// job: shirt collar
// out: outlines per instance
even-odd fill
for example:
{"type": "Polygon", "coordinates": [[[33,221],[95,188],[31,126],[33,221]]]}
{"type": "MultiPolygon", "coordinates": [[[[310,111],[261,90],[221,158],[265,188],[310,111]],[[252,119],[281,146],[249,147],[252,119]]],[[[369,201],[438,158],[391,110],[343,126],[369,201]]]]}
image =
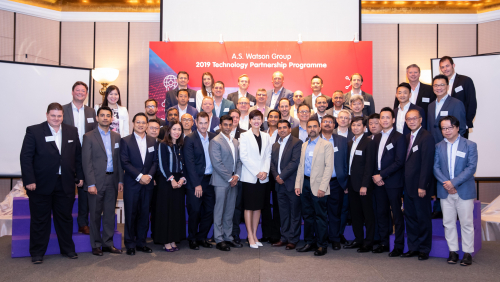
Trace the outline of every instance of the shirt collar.
{"type": "Polygon", "coordinates": [[[282,92],[283,88],[282,86],[278,92],[275,92],[273,88],[272,93],[274,96],[276,94],[280,94],[282,92]]]}
{"type": "Polygon", "coordinates": [[[144,138],[141,138],[140,136],[135,133],[135,130],[134,133],[136,139],[141,140],[145,140],[147,135],[145,134],[144,138]]]}
{"type": "Polygon", "coordinates": [[[445,142],[452,145],[456,143],[460,140],[460,135],[458,135],[457,139],[453,142],[448,141],[448,139],[444,138],[445,142]]]}
{"type": "Polygon", "coordinates": [[[385,136],[389,136],[392,132],[393,131],[393,127],[392,126],[386,134],[382,129],[381,133],[384,137],[385,134],[385,136]]]}
{"type": "Polygon", "coordinates": [[[48,125],[50,130],[53,135],[58,134],[61,132],[62,126],[63,125],[60,125],[57,133],[55,131],[52,126],[51,127],[49,123],[48,125]]]}
{"type": "MultiPolygon", "coordinates": [[[[316,144],[320,138],[317,138],[313,141],[309,141],[309,144],[316,144]]],[[[310,138],[309,140],[311,140],[310,138]]]]}
{"type": "Polygon", "coordinates": [[[321,138],[323,138],[323,139],[328,141],[333,140],[333,132],[332,135],[331,134],[330,139],[327,140],[324,136],[325,135],[321,134],[321,138]]]}
{"type": "Polygon", "coordinates": [[[411,133],[411,135],[415,138],[422,127],[422,126],[414,132],[411,133]]]}
{"type": "Polygon", "coordinates": [[[439,104],[441,104],[445,102],[449,95],[447,94],[441,99],[442,100],[438,102],[436,98],[436,103],[439,104]]]}
{"type": "Polygon", "coordinates": [[[286,144],[286,143],[291,135],[292,134],[288,134],[282,141],[280,137],[278,141],[278,142],[281,146],[281,144],[286,144]]]}
{"type": "Polygon", "coordinates": [[[200,139],[201,139],[205,141],[207,140],[209,136],[208,137],[208,132],[205,134],[207,134],[206,138],[204,137],[203,136],[197,129],[198,135],[199,133],[200,139]]]}
{"type": "Polygon", "coordinates": [[[239,89],[238,90],[238,96],[241,97],[246,97],[247,92],[245,93],[241,93],[239,89]]]}
{"type": "Polygon", "coordinates": [[[316,96],[313,92],[312,95],[314,97],[318,97],[323,95],[320,91],[319,95],[316,96]]]}
{"type": "MultiPolygon", "coordinates": [[[[454,81],[456,77],[457,73],[455,71],[451,79],[450,80],[450,81],[454,81]]],[[[452,86],[452,85],[451,84],[451,86],[452,86]]]]}
{"type": "MultiPolygon", "coordinates": [[[[73,110],[79,111],[79,110],[74,104],[72,100],[71,105],[73,110]]],[[[82,110],[84,107],[85,106],[82,106],[82,110]]]]}
{"type": "Polygon", "coordinates": [[[222,136],[229,142],[232,142],[233,140],[233,138],[230,134],[229,138],[225,136],[226,135],[221,132],[222,136]]]}
{"type": "MultiPolygon", "coordinates": [[[[409,102],[403,107],[402,111],[406,111],[404,112],[408,111],[409,108],[411,104],[411,102],[409,102]]],[[[401,110],[401,107],[398,108],[401,110]]]]}
{"type": "Polygon", "coordinates": [[[110,135],[110,131],[109,128],[107,133],[103,132],[105,131],[103,130],[98,126],[98,129],[101,135],[106,135],[104,136],[110,135]]]}

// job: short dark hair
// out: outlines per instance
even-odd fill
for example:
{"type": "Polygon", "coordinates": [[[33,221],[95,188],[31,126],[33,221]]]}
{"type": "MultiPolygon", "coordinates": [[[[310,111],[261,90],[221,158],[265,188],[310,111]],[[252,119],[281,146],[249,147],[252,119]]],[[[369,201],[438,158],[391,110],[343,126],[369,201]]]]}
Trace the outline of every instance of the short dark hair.
{"type": "Polygon", "coordinates": [[[323,82],[322,78],[317,75],[313,76],[311,79],[311,83],[313,79],[320,79],[322,85],[323,83],[323,82]]]}
{"type": "Polygon", "coordinates": [[[177,75],[177,77],[178,79],[180,74],[183,74],[187,75],[188,81],[189,79],[189,74],[185,71],[179,71],[177,75]]]}
{"type": "Polygon", "coordinates": [[[259,115],[263,122],[264,120],[264,118],[262,112],[259,110],[256,109],[252,111],[249,114],[249,120],[251,120],[255,117],[259,115]]]}
{"type": "Polygon", "coordinates": [[[367,121],[364,117],[359,116],[353,117],[351,121],[351,127],[353,123],[358,121],[362,121],[362,125],[365,126],[366,126],[367,121]]]}
{"type": "Polygon", "coordinates": [[[291,106],[290,100],[287,98],[281,98],[278,102],[278,107],[280,105],[281,101],[286,101],[290,104],[288,105],[291,106]]]}
{"type": "Polygon", "coordinates": [[[406,116],[409,114],[407,113],[414,112],[418,113],[419,118],[422,118],[422,115],[419,113],[421,112],[416,109],[409,109],[406,114],[405,117],[406,119],[406,116]]]}
{"type": "Polygon", "coordinates": [[[438,74],[440,75],[437,75],[433,78],[432,83],[433,85],[434,83],[434,81],[438,79],[443,79],[445,80],[447,85],[449,85],[449,81],[447,76],[443,74],[438,74]]]}
{"type": "Polygon", "coordinates": [[[316,98],[316,103],[319,98],[323,98],[327,101],[325,102],[328,102],[328,97],[324,95],[321,95],[316,98]]]}
{"type": "Polygon", "coordinates": [[[380,119],[380,115],[377,113],[373,113],[375,114],[370,114],[372,115],[368,116],[367,121],[368,122],[372,119],[380,119]]]}
{"type": "Polygon", "coordinates": [[[291,128],[291,125],[289,121],[288,120],[280,119],[277,124],[279,126],[280,123],[286,123],[288,128],[291,128]]]}
{"type": "Polygon", "coordinates": [[[180,89],[178,90],[177,91],[176,96],[179,97],[179,93],[182,92],[186,92],[188,95],[189,98],[189,93],[187,89],[180,89]]]}
{"type": "Polygon", "coordinates": [[[167,117],[169,112],[174,110],[177,111],[177,112],[179,116],[179,111],[176,107],[172,107],[168,109],[167,112],[167,117]]]}
{"type": "Polygon", "coordinates": [[[98,109],[97,114],[98,117],[99,115],[102,110],[108,111],[112,114],[110,115],[113,115],[112,109],[106,106],[102,106],[98,109]]]}
{"type": "MultiPolygon", "coordinates": [[[[171,130],[174,125],[179,124],[183,133],[183,129],[184,130],[181,122],[179,121],[173,121],[167,125],[162,143],[164,143],[168,146],[172,146],[173,144],[172,137],[171,139],[170,132],[171,130]]],[[[176,144],[177,146],[182,147],[184,139],[184,134],[181,134],[179,138],[177,139],[176,144]]]]}
{"type": "Polygon", "coordinates": [[[280,120],[281,118],[281,114],[278,110],[274,109],[273,109],[269,111],[267,116],[268,120],[270,115],[273,111],[274,112],[278,113],[279,117],[280,120]]]}
{"type": "Polygon", "coordinates": [[[303,103],[299,105],[297,109],[300,110],[300,107],[306,106],[309,110],[310,112],[311,109],[309,105],[305,103],[303,103]]]}
{"type": "Polygon", "coordinates": [[[329,114],[325,114],[327,115],[323,116],[322,120],[327,119],[331,119],[334,123],[335,121],[335,117],[329,114]]]}
{"type": "Polygon", "coordinates": [[[140,112],[136,114],[133,118],[132,122],[135,122],[136,118],[140,116],[141,116],[145,117],[147,122],[149,121],[149,120],[145,113],[141,112],[140,112]]]}
{"type": "Polygon", "coordinates": [[[156,123],[161,126],[160,121],[157,119],[151,119],[148,121],[148,125],[150,123],[156,123]]]}
{"type": "Polygon", "coordinates": [[[156,107],[158,107],[158,102],[154,99],[149,99],[145,101],[145,108],[148,102],[154,102],[156,107]]]}
{"type": "Polygon", "coordinates": [[[75,86],[81,85],[85,87],[87,92],[88,92],[88,88],[87,84],[81,81],[77,81],[77,83],[76,81],[72,87],[72,91],[75,91],[73,90],[77,87],[75,86]]]}
{"type": "Polygon", "coordinates": [[[231,109],[228,113],[228,115],[230,115],[234,112],[238,113],[238,114],[241,118],[241,113],[238,109],[234,108],[236,109],[231,109]]]}
{"type": "Polygon", "coordinates": [[[58,103],[52,103],[48,105],[47,110],[47,114],[52,110],[56,110],[63,111],[64,114],[64,110],[62,106],[58,103]]]}
{"type": "Polygon", "coordinates": [[[394,118],[394,111],[389,107],[385,107],[381,109],[380,114],[383,112],[389,112],[391,113],[391,117],[394,118]]]}
{"type": "Polygon", "coordinates": [[[198,122],[200,118],[208,118],[210,121],[210,118],[208,114],[209,113],[203,112],[199,112],[197,115],[196,119],[198,122]]]}
{"type": "Polygon", "coordinates": [[[228,120],[232,122],[233,122],[233,120],[230,116],[226,114],[226,115],[221,116],[220,121],[221,126],[223,122],[223,121],[228,120]]]}
{"type": "Polygon", "coordinates": [[[439,123],[438,125],[440,130],[442,130],[442,125],[441,127],[442,122],[447,120],[450,121],[451,125],[458,128],[460,127],[460,123],[458,119],[456,117],[448,115],[440,119],[439,123]]]}
{"type": "Polygon", "coordinates": [[[306,126],[307,126],[309,122],[313,121],[317,122],[318,126],[320,126],[319,120],[316,118],[311,118],[307,121],[306,126]]]}
{"type": "Polygon", "coordinates": [[[454,62],[453,59],[451,57],[447,56],[444,56],[440,59],[439,64],[440,64],[445,61],[448,60],[453,66],[454,62]]]}
{"type": "Polygon", "coordinates": [[[401,87],[407,88],[409,91],[410,94],[411,92],[411,87],[409,83],[405,82],[404,82],[402,83],[401,83],[398,85],[396,90],[397,90],[401,87]]]}
{"type": "Polygon", "coordinates": [[[222,84],[224,89],[225,87],[225,86],[223,82],[221,81],[217,81],[213,84],[215,85],[216,84],[222,84]]]}

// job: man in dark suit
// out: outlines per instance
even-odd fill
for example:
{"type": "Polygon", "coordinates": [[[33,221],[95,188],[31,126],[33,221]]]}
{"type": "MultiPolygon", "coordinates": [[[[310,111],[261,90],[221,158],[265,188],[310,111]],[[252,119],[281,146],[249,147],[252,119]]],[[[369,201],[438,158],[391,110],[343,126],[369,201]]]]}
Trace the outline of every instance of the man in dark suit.
{"type": "Polygon", "coordinates": [[[375,136],[376,135],[382,131],[382,128],[380,124],[380,115],[377,113],[370,115],[367,120],[367,122],[369,129],[369,133],[372,134],[368,136],[372,141],[375,136]]]}
{"type": "Polygon", "coordinates": [[[308,104],[311,109],[313,109],[314,113],[317,113],[316,100],[316,98],[320,96],[324,96],[326,99],[326,105],[324,110],[328,109],[332,107],[333,107],[332,99],[329,97],[321,93],[321,91],[323,87],[323,80],[317,75],[315,75],[311,80],[311,88],[313,92],[310,96],[306,96],[304,99],[304,103],[308,104]]]}
{"type": "Polygon", "coordinates": [[[189,114],[194,118],[192,119],[196,119],[198,112],[195,107],[193,107],[188,103],[189,99],[189,94],[187,90],[185,89],[179,89],[177,95],[178,104],[172,107],[177,108],[177,109],[179,113],[179,117],[183,117],[181,116],[185,114],[189,114]]]}
{"type": "MultiPolygon", "coordinates": [[[[148,119],[149,120],[153,120],[153,119],[158,121],[160,125],[160,127],[162,127],[166,125],[166,121],[165,120],[158,117],[157,118],[158,106],[158,102],[154,99],[149,99],[145,101],[145,114],[147,115],[148,119]]],[[[166,115],[165,118],[167,118],[166,115]]]]}
{"type": "Polygon", "coordinates": [[[315,99],[315,109],[316,113],[311,116],[311,118],[316,119],[320,122],[320,125],[322,122],[322,118],[326,115],[332,115],[333,117],[333,109],[328,109],[327,111],[328,101],[327,96],[320,96],[315,99]]]}
{"type": "Polygon", "coordinates": [[[460,134],[467,138],[468,138],[468,129],[473,128],[473,121],[475,117],[477,108],[477,103],[475,87],[473,82],[471,78],[464,75],[460,75],[455,72],[455,65],[452,58],[448,56],[443,56],[440,60],[439,64],[441,72],[448,77],[449,83],[447,94],[459,100],[464,104],[466,115],[466,130],[465,134],[460,134]]]}
{"type": "Polygon", "coordinates": [[[187,72],[183,71],[179,71],[177,77],[177,81],[178,85],[175,89],[170,90],[166,93],[165,104],[165,109],[166,113],[169,108],[174,106],[178,103],[177,98],[177,93],[179,89],[187,89],[189,94],[189,105],[195,108],[196,108],[196,91],[188,88],[189,79],[189,75],[187,72]]]}
{"type": "Polygon", "coordinates": [[[363,253],[371,251],[373,247],[374,227],[374,213],[372,204],[373,184],[371,177],[374,167],[375,151],[372,145],[372,140],[364,134],[366,127],[366,120],[362,117],[354,117],[351,124],[351,129],[355,137],[353,140],[348,141],[349,163],[349,176],[347,185],[348,189],[350,211],[352,218],[352,226],[355,239],[352,243],[344,245],[344,249],[351,249],[358,248],[357,252],[363,253]],[[364,225],[366,229],[366,237],[363,228],[364,225]]]}
{"type": "Polygon", "coordinates": [[[368,116],[374,113],[375,113],[375,104],[372,95],[361,90],[361,87],[363,83],[363,78],[360,73],[356,73],[351,76],[350,80],[352,88],[353,89],[349,92],[345,93],[344,95],[346,106],[348,106],[352,108],[350,105],[350,100],[353,95],[360,95],[362,96],[364,101],[363,116],[368,116]]]}
{"type": "Polygon", "coordinates": [[[279,110],[281,114],[281,119],[289,121],[290,124],[292,129],[299,126],[299,121],[298,119],[291,116],[290,113],[291,112],[290,110],[292,106],[291,107],[290,102],[287,98],[283,98],[278,102],[279,104],[279,110]]]}
{"type": "Polygon", "coordinates": [[[231,101],[236,106],[238,103],[239,98],[245,97],[249,99],[250,107],[251,107],[255,106],[256,102],[256,97],[251,94],[247,92],[250,83],[250,79],[249,79],[248,75],[244,74],[240,76],[239,75],[238,82],[239,90],[235,92],[231,93],[227,96],[227,100],[231,101]]]}
{"type": "MultiPolygon", "coordinates": [[[[72,94],[73,98],[71,103],[62,106],[64,112],[63,119],[63,123],[69,125],[74,126],[78,129],[79,141],[82,145],[83,135],[97,127],[95,110],[85,105],[84,104],[88,94],[88,87],[83,81],[77,81],[72,88],[72,94]]],[[[77,220],[79,228],[78,232],[89,235],[89,220],[88,222],[89,212],[88,195],[82,187],[76,191],[78,191],[78,215],[77,220]]]]}
{"type": "Polygon", "coordinates": [[[271,163],[270,169],[273,177],[276,180],[275,189],[277,193],[281,225],[281,237],[279,241],[272,245],[276,247],[286,246],[286,250],[291,250],[295,249],[297,244],[300,239],[301,227],[301,199],[295,193],[294,187],[301,153],[302,141],[295,137],[291,136],[291,126],[289,122],[281,119],[278,123],[278,132],[279,138],[278,142],[274,143],[272,148],[271,163]]]}
{"type": "Polygon", "coordinates": [[[405,122],[405,117],[407,112],[411,109],[415,109],[419,111],[422,117],[424,130],[426,126],[426,113],[422,108],[411,103],[410,100],[412,96],[410,84],[405,82],[400,84],[397,88],[396,95],[397,100],[399,101],[399,105],[394,109],[395,121],[394,125],[394,129],[405,136],[410,133],[410,130],[405,122]]]}
{"type": "Polygon", "coordinates": [[[61,254],[72,259],[78,258],[72,238],[73,223],[72,210],[75,198],[75,182],[78,188],[82,186],[84,177],[82,168],[81,149],[77,128],[70,125],[62,124],[63,118],[63,107],[57,103],[52,103],[48,106],[46,115],[48,121],[27,128],[20,155],[20,160],[23,182],[26,186],[29,203],[31,220],[30,225],[30,252],[33,263],[38,264],[42,263],[49,242],[51,230],[51,213],[53,213],[54,226],[58,240],[61,254]]]}
{"type": "MultiPolygon", "coordinates": [[[[427,116],[427,113],[429,104],[433,102],[437,97],[434,95],[432,86],[427,84],[422,83],[419,81],[420,75],[420,67],[415,64],[410,64],[406,69],[406,73],[411,89],[411,94],[410,101],[412,104],[422,108],[427,116]]],[[[394,104],[394,108],[397,108],[400,102],[396,96],[394,104]]],[[[423,125],[425,129],[425,121],[422,125],[423,125]]],[[[426,118],[423,116],[424,120],[426,118]]]]}
{"type": "Polygon", "coordinates": [[[378,186],[375,189],[375,195],[377,203],[377,217],[381,242],[377,248],[372,251],[375,253],[389,252],[389,242],[391,219],[391,209],[393,214],[395,229],[395,238],[393,251],[389,253],[390,257],[398,257],[403,253],[404,245],[404,220],[401,208],[402,204],[401,199],[403,191],[404,179],[404,165],[406,150],[406,143],[403,135],[393,129],[394,117],[394,113],[390,107],[384,107],[380,113],[380,122],[383,130],[373,138],[373,144],[376,155],[374,162],[373,182],[378,186]]]}
{"type": "Polygon", "coordinates": [[[166,127],[169,123],[170,122],[175,121],[173,120],[178,121],[180,120],[179,113],[179,109],[175,107],[172,107],[166,111],[166,118],[165,125],[160,127],[160,129],[158,137],[159,140],[163,140],[165,133],[166,127]]]}
{"type": "Polygon", "coordinates": [[[189,246],[191,249],[198,250],[200,246],[207,248],[213,247],[206,240],[209,231],[213,222],[213,213],[215,202],[215,194],[214,187],[209,184],[213,169],[208,152],[209,143],[216,135],[215,133],[207,132],[209,125],[209,118],[207,113],[201,112],[196,118],[197,130],[185,137],[184,142],[183,151],[185,163],[185,169],[189,180],[187,184],[186,198],[186,202],[188,213],[188,234],[189,246]]]}
{"type": "Polygon", "coordinates": [[[332,247],[335,251],[341,249],[341,228],[341,215],[343,207],[344,195],[347,189],[348,167],[348,154],[347,150],[348,146],[347,138],[333,133],[334,127],[334,117],[331,115],[324,115],[321,126],[321,137],[326,140],[332,143],[334,152],[334,169],[332,174],[332,178],[330,182],[330,194],[328,197],[327,202],[329,226],[329,241],[332,242],[332,247]]]}
{"type": "Polygon", "coordinates": [[[409,251],[401,255],[401,257],[411,257],[418,256],[419,260],[424,260],[428,258],[432,243],[432,227],[430,198],[433,191],[433,171],[435,146],[434,139],[431,134],[422,127],[422,117],[419,111],[414,109],[408,111],[406,115],[406,121],[411,131],[406,137],[407,148],[405,165],[404,170],[404,201],[407,237],[408,247],[409,251]]]}
{"type": "Polygon", "coordinates": [[[278,71],[273,73],[272,80],[273,85],[273,89],[267,91],[267,99],[266,106],[272,109],[278,109],[279,105],[280,98],[285,98],[289,99],[291,105],[294,106],[293,96],[293,92],[284,88],[283,86],[284,80],[284,74],[278,71]]]}
{"type": "Polygon", "coordinates": [[[158,145],[154,137],[148,136],[145,133],[147,126],[148,119],[144,113],[137,113],[133,119],[133,134],[121,139],[120,144],[120,158],[122,167],[125,171],[124,180],[124,191],[123,195],[125,214],[125,237],[124,242],[127,249],[127,255],[135,255],[135,249],[147,253],[151,253],[152,249],[146,246],[146,238],[149,227],[149,211],[154,185],[152,179],[155,174],[158,162],[158,157],[157,153],[158,145]]]}
{"type": "Polygon", "coordinates": [[[118,253],[123,253],[120,249],[115,248],[113,244],[113,238],[115,223],[115,209],[118,192],[123,192],[123,172],[120,161],[120,134],[111,131],[109,127],[111,123],[113,115],[112,110],[108,107],[104,106],[99,108],[97,114],[98,128],[84,135],[82,150],[83,169],[85,177],[84,186],[85,191],[88,192],[90,216],[90,241],[93,255],[102,256],[103,252],[118,253]],[[102,220],[102,237],[101,234],[101,218],[102,220]]]}

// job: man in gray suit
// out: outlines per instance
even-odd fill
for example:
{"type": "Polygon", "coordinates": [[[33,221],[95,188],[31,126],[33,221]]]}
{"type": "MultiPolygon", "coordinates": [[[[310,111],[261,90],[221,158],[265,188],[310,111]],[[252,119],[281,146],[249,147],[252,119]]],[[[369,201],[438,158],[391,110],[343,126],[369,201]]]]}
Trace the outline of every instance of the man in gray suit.
{"type": "Polygon", "coordinates": [[[84,184],[84,188],[88,193],[90,216],[90,241],[93,255],[102,256],[103,252],[118,253],[122,251],[114,247],[113,238],[115,222],[115,208],[118,191],[123,191],[123,171],[120,161],[120,151],[119,146],[121,138],[119,134],[110,130],[110,125],[113,117],[112,110],[108,107],[100,107],[97,114],[98,127],[92,131],[85,134],[83,138],[82,157],[83,168],[85,179],[84,184]],[[102,237],[100,231],[101,223],[101,217],[103,226],[102,237]]]}
{"type": "MultiPolygon", "coordinates": [[[[72,88],[72,95],[73,97],[72,102],[63,106],[63,123],[69,125],[74,126],[78,129],[78,133],[80,144],[82,144],[83,136],[87,132],[91,131],[97,127],[95,110],[90,107],[83,105],[88,95],[88,86],[83,81],[76,81],[72,88]]],[[[89,228],[88,215],[89,213],[87,191],[86,193],[82,188],[78,188],[78,215],[77,220],[79,227],[78,232],[89,235],[89,228]]]]}
{"type": "Polygon", "coordinates": [[[290,123],[291,129],[292,129],[299,126],[299,122],[300,123],[298,119],[291,116],[290,113],[291,106],[290,101],[286,98],[281,98],[279,102],[279,110],[281,114],[281,119],[286,120],[290,123]]]}
{"type": "Polygon", "coordinates": [[[273,89],[267,91],[267,97],[266,106],[272,109],[278,109],[278,102],[281,98],[285,98],[289,99],[291,105],[294,106],[293,96],[293,92],[283,87],[284,79],[284,74],[278,71],[273,74],[272,79],[273,89]]]}
{"type": "Polygon", "coordinates": [[[210,185],[214,186],[216,200],[214,210],[214,238],[216,243],[216,248],[222,251],[230,251],[230,247],[241,248],[242,244],[235,242],[232,236],[233,218],[237,193],[237,186],[242,164],[239,157],[239,148],[238,140],[234,139],[231,134],[233,123],[232,118],[228,115],[223,115],[220,120],[221,132],[209,142],[209,154],[213,169],[210,185]]]}

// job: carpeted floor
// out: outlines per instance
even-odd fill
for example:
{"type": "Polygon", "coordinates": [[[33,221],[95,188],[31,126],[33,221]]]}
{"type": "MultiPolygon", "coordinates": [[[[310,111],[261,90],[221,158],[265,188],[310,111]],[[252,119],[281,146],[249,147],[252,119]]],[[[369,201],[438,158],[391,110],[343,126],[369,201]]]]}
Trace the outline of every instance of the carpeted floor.
{"type": "MultiPolygon", "coordinates": [[[[426,261],[419,261],[415,258],[389,258],[386,254],[359,254],[354,250],[333,251],[330,247],[326,256],[314,258],[313,253],[298,253],[294,251],[287,251],[283,248],[275,248],[267,244],[258,249],[251,249],[246,246],[241,249],[233,249],[229,252],[222,252],[214,248],[210,249],[190,250],[186,241],[180,243],[180,252],[168,253],[164,252],[159,245],[148,244],[155,252],[151,254],[138,253],[134,256],[105,254],[101,258],[88,253],[80,253],[78,260],[71,260],[58,255],[44,256],[44,263],[40,265],[32,265],[30,257],[12,259],[10,255],[11,247],[11,236],[0,237],[0,281],[118,281],[122,282],[131,281],[263,281],[472,281],[500,281],[500,242],[483,242],[483,248],[474,259],[472,267],[464,267],[457,265],[448,265],[443,258],[431,258],[426,261]]],[[[123,224],[118,228],[123,230],[123,224]]]]}

